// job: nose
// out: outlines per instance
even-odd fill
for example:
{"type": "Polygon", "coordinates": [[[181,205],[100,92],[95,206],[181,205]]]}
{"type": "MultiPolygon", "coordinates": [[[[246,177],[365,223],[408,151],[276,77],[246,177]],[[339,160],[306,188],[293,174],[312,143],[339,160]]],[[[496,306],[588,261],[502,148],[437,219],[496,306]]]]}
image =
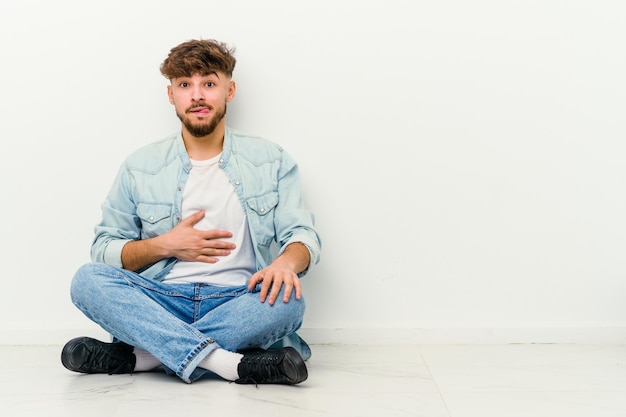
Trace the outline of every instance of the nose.
{"type": "Polygon", "coordinates": [[[197,102],[203,101],[205,100],[203,92],[201,86],[197,86],[192,87],[191,96],[192,101],[197,102]]]}

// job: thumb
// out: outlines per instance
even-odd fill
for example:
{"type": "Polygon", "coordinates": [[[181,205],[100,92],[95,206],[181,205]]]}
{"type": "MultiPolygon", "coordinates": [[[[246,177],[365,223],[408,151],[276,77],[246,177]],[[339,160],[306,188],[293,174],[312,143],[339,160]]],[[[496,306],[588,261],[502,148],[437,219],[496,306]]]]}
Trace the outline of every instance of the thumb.
{"type": "Polygon", "coordinates": [[[199,211],[191,215],[184,219],[181,223],[184,223],[190,226],[193,226],[203,219],[205,215],[205,211],[203,210],[199,210],[199,211]]]}
{"type": "Polygon", "coordinates": [[[252,290],[256,287],[257,283],[261,281],[263,277],[262,273],[263,272],[259,271],[252,275],[248,282],[248,290],[252,290]]]}

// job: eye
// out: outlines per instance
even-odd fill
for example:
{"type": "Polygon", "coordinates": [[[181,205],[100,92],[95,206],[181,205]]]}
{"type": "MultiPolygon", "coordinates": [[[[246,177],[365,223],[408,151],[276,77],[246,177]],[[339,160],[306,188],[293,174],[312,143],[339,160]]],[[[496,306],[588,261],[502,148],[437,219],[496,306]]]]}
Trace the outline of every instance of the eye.
{"type": "Polygon", "coordinates": [[[215,86],[214,82],[210,81],[208,83],[207,81],[205,85],[208,87],[212,87],[215,86]]]}
{"type": "Polygon", "coordinates": [[[188,86],[189,84],[186,82],[182,82],[178,85],[181,87],[183,87],[183,88],[188,86]]]}

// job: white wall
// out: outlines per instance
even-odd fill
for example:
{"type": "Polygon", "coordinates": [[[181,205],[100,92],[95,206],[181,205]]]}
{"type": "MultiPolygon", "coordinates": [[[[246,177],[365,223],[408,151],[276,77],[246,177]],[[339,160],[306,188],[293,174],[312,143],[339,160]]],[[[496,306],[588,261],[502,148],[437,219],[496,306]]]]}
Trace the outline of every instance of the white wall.
{"type": "Polygon", "coordinates": [[[625,191],[626,109],[625,3],[619,0],[331,1],[294,2],[286,0],[156,1],[3,0],[0,4],[0,132],[2,136],[2,290],[0,294],[0,343],[61,343],[71,336],[102,333],[69,302],[69,284],[76,267],[88,261],[89,247],[102,200],[124,155],[179,128],[158,67],[171,47],[190,38],[216,38],[238,47],[238,96],[229,109],[230,125],[280,142],[301,164],[307,201],[316,214],[324,245],[323,260],[304,281],[309,308],[303,330],[313,342],[380,342],[389,337],[408,342],[577,342],[626,341],[625,191]]]}

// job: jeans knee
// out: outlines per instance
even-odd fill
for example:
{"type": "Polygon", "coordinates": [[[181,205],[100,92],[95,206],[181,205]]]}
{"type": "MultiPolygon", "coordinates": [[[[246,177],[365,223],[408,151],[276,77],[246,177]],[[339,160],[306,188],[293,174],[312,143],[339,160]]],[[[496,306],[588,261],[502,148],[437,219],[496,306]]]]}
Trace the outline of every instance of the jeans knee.
{"type": "Polygon", "coordinates": [[[101,281],[97,276],[101,274],[103,265],[94,263],[88,263],[81,266],[76,272],[71,282],[70,290],[70,294],[72,301],[75,305],[82,304],[82,300],[88,300],[93,297],[94,285],[95,284],[101,281]]]}
{"type": "Polygon", "coordinates": [[[87,264],[80,267],[76,272],[71,282],[70,288],[70,292],[71,298],[73,303],[76,304],[80,301],[81,297],[84,292],[84,289],[89,279],[87,278],[90,276],[91,264],[87,264]]]}
{"type": "Polygon", "coordinates": [[[277,324],[280,323],[285,326],[294,326],[298,327],[301,325],[304,315],[306,305],[303,296],[300,300],[296,300],[294,296],[285,304],[280,297],[273,306],[267,305],[267,311],[270,317],[273,316],[272,321],[277,324]]]}

